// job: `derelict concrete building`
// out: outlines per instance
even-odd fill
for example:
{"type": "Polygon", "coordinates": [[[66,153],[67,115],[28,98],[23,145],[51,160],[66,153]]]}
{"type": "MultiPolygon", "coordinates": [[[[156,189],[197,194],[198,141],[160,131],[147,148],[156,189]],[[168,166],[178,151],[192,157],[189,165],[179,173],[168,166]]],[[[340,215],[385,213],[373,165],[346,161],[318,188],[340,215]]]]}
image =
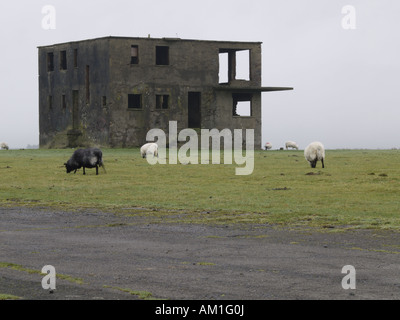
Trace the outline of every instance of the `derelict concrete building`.
{"type": "Polygon", "coordinates": [[[177,121],[179,131],[184,128],[225,129],[254,129],[255,146],[261,146],[261,93],[265,91],[287,90],[292,88],[261,87],[261,42],[244,42],[185,40],[177,38],[164,38],[160,39],[148,38],[105,37],[95,39],[65,43],[39,47],[39,123],[41,148],[56,148],[86,146],[119,147],[135,147],[146,143],[146,134],[150,129],[159,128],[168,133],[169,121],[177,121]]]}

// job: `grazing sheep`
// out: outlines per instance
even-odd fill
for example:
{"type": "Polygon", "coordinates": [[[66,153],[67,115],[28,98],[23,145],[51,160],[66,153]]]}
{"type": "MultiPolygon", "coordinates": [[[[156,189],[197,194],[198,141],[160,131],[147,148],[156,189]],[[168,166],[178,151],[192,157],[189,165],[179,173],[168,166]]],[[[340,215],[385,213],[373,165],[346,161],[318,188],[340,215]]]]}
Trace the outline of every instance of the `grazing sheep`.
{"type": "Polygon", "coordinates": [[[9,150],[9,145],[8,147],[7,143],[4,143],[4,142],[0,144],[0,148],[5,150],[9,150]]]}
{"type": "Polygon", "coordinates": [[[323,145],[319,142],[313,142],[306,147],[304,153],[305,158],[310,164],[312,168],[315,168],[318,160],[320,160],[322,164],[322,168],[324,168],[325,150],[323,145]]]}
{"type": "Polygon", "coordinates": [[[287,141],[285,145],[285,146],[288,151],[288,148],[290,148],[298,150],[298,146],[296,142],[291,141],[287,141]]]}
{"type": "Polygon", "coordinates": [[[158,145],[155,143],[147,143],[141,147],[140,151],[142,158],[146,158],[148,154],[153,154],[153,157],[158,157],[158,145]]]}
{"type": "Polygon", "coordinates": [[[265,145],[265,150],[269,150],[272,149],[272,144],[269,142],[268,141],[265,145]]]}
{"type": "Polygon", "coordinates": [[[80,149],[76,150],[68,161],[64,164],[68,174],[73,170],[75,174],[77,170],[83,167],[83,173],[85,176],[85,168],[96,168],[96,175],[98,175],[98,167],[101,166],[105,170],[102,158],[102,151],[97,148],[90,148],[86,149],[80,149]]]}

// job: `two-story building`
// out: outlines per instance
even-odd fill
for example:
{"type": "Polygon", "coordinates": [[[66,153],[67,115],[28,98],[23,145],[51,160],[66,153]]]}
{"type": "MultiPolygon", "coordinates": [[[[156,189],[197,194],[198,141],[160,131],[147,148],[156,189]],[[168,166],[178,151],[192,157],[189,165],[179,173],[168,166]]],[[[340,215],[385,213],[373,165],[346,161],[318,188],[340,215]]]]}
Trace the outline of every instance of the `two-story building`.
{"type": "Polygon", "coordinates": [[[187,40],[176,38],[145,38],[105,37],[96,39],[64,43],[39,47],[39,112],[40,148],[55,148],[85,146],[122,147],[136,147],[146,143],[146,135],[149,130],[156,128],[168,130],[169,121],[177,121],[179,129],[188,128],[201,129],[254,129],[255,146],[261,146],[261,104],[262,92],[293,89],[289,88],[263,87],[261,83],[261,42],[242,42],[187,40]]]}

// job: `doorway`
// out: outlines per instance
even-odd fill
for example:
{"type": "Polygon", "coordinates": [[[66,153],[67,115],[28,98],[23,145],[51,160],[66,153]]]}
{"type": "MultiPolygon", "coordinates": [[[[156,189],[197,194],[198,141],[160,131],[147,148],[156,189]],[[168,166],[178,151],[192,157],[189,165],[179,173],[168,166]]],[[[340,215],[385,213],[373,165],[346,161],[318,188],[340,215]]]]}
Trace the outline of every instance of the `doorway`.
{"type": "Polygon", "coordinates": [[[188,127],[191,128],[201,128],[201,93],[199,92],[189,92],[188,95],[188,127]]]}

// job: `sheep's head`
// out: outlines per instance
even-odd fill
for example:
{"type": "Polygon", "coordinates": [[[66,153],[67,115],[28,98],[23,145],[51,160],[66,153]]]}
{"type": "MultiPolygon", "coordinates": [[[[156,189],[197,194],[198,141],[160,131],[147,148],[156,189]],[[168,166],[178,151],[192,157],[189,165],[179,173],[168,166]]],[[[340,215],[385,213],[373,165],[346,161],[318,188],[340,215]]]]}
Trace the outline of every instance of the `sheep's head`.
{"type": "Polygon", "coordinates": [[[64,164],[66,168],[66,172],[69,173],[74,170],[71,165],[67,162],[65,163],[64,164]]]}
{"type": "Polygon", "coordinates": [[[316,159],[312,161],[309,161],[310,164],[312,168],[316,168],[317,160],[316,159]]]}

